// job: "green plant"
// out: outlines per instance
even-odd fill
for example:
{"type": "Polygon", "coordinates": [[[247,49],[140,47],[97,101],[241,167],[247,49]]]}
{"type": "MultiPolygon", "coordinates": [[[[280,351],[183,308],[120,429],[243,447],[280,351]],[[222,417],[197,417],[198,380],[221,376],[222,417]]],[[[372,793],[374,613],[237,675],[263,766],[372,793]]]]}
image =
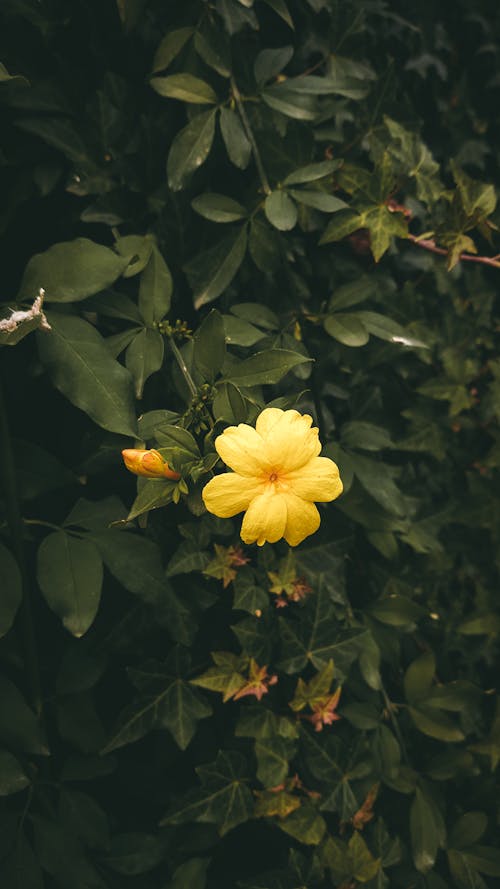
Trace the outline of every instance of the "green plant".
{"type": "Polygon", "coordinates": [[[481,889],[499,884],[497,765],[500,742],[498,695],[498,556],[500,365],[498,357],[498,242],[497,179],[499,12],[489,0],[438,10],[431,4],[311,0],[111,1],[4,0],[0,14],[0,80],[3,277],[1,448],[3,522],[0,528],[0,824],[1,889],[305,889],[358,886],[481,889]],[[250,423],[268,406],[314,415],[324,451],[340,468],[345,493],[321,509],[321,528],[296,548],[283,543],[242,546],[239,519],[220,519],[205,512],[201,491],[220,467],[214,441],[229,424],[250,423]],[[120,451],[133,448],[157,450],[175,477],[134,479],[124,468],[120,451]]]}

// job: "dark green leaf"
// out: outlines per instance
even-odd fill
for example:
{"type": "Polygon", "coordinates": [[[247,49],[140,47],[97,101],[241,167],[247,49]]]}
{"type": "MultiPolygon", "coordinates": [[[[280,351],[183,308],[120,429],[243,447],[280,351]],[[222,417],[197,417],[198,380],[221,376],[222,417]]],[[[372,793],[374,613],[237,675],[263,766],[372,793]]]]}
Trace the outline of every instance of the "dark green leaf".
{"type": "Polygon", "coordinates": [[[55,385],[71,402],[84,411],[98,424],[108,430],[132,436],[136,435],[136,423],[130,374],[120,364],[111,358],[100,335],[92,325],[78,317],[50,312],[51,331],[38,336],[40,359],[49,372],[55,385]]]}
{"type": "Polygon", "coordinates": [[[17,759],[8,751],[0,749],[0,797],[6,796],[17,793],[31,784],[30,780],[25,773],[17,759]]]}
{"type": "Polygon", "coordinates": [[[252,150],[251,146],[239,117],[236,112],[228,108],[222,107],[220,113],[220,127],[222,136],[230,161],[236,166],[241,169],[246,169],[249,162],[252,150]]]}
{"type": "Polygon", "coordinates": [[[247,241],[246,226],[236,230],[212,247],[197,255],[186,264],[185,271],[192,290],[195,308],[199,308],[203,305],[216,299],[226,289],[233,279],[242,263],[246,252],[247,241]]]}
{"type": "Polygon", "coordinates": [[[360,317],[360,313],[356,314],[342,313],[338,313],[334,315],[328,315],[324,321],[324,328],[328,334],[345,345],[353,347],[358,347],[366,344],[369,338],[369,334],[360,317]]]}
{"type": "Polygon", "coordinates": [[[278,382],[295,366],[305,363],[311,360],[296,352],[280,349],[271,349],[266,352],[258,352],[231,368],[231,380],[239,386],[248,387],[274,384],[278,382]]]}
{"type": "Polygon", "coordinates": [[[58,531],[47,536],[39,548],[37,558],[37,579],[49,607],[60,617],[64,625],[74,636],[79,637],[85,634],[94,621],[99,606],[103,575],[102,563],[98,550],[90,540],[74,537],[63,531],[58,531]]]}
{"type": "Polygon", "coordinates": [[[270,223],[276,228],[281,231],[288,231],[294,228],[297,220],[297,209],[293,200],[283,191],[277,190],[267,196],[264,205],[266,215],[270,223]]]}
{"type": "Polygon", "coordinates": [[[194,336],[193,360],[205,381],[213,382],[220,371],[224,362],[226,353],[224,321],[218,310],[212,309],[199,327],[194,336]]]}
{"type": "Polygon", "coordinates": [[[141,399],[143,395],[144,385],[151,375],[156,372],[162,367],[164,354],[164,343],[163,338],[159,331],[151,328],[144,328],[135,335],[126,352],[126,366],[134,381],[136,399],[141,399]]]}
{"type": "Polygon", "coordinates": [[[246,209],[238,202],[231,198],[221,194],[213,193],[206,193],[199,196],[192,201],[192,206],[195,211],[205,218],[218,223],[226,223],[236,221],[244,218],[247,214],[246,209]]]}
{"type": "Polygon", "coordinates": [[[169,312],[173,288],[172,277],[163,257],[157,247],[153,245],[150,258],[141,276],[139,291],[139,311],[146,325],[152,326],[156,322],[161,321],[169,312]]]}
{"type": "Polygon", "coordinates": [[[195,28],[189,27],[184,27],[169,32],[163,37],[155,53],[152,69],[154,73],[166,69],[174,59],[178,55],[193,33],[195,28]]]}
{"type": "Polygon", "coordinates": [[[174,191],[178,191],[184,188],[189,178],[205,161],[211,149],[215,130],[216,111],[211,110],[200,114],[193,118],[184,129],[177,133],[170,149],[167,162],[167,175],[170,188],[174,191]]]}
{"type": "Polygon", "coordinates": [[[183,74],[176,74],[164,77],[157,76],[152,78],[150,82],[153,89],[161,96],[171,98],[178,99],[184,102],[199,104],[213,104],[217,101],[217,97],[211,86],[201,79],[190,74],[185,73],[183,74]]]}
{"type": "Polygon", "coordinates": [[[35,714],[27,704],[24,698],[13,682],[4,676],[0,675],[0,740],[10,747],[28,753],[40,755],[47,755],[48,751],[39,721],[35,714]]]}
{"type": "Polygon", "coordinates": [[[42,287],[45,291],[45,300],[49,302],[75,302],[97,293],[114,283],[120,277],[129,262],[108,248],[85,238],[79,238],[73,241],[56,244],[43,253],[37,254],[30,259],[24,273],[18,296],[19,300],[33,300],[42,287]]]}

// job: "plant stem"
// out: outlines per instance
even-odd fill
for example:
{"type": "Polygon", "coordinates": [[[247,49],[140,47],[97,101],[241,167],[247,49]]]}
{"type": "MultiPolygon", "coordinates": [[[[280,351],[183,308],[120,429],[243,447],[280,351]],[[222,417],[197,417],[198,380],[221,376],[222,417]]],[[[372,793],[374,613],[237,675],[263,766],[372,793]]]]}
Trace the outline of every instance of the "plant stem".
{"type": "Polygon", "coordinates": [[[233,75],[231,75],[230,81],[233,96],[235,100],[242,123],[247,137],[251,145],[262,188],[266,195],[270,194],[272,190],[269,184],[258,147],[249,121],[243,103],[239,90],[233,75]]]}
{"type": "Polygon", "coordinates": [[[19,617],[24,653],[24,658],[31,699],[35,712],[40,716],[42,708],[42,699],[38,655],[32,608],[32,593],[24,549],[24,533],[13,453],[12,442],[3,392],[0,384],[0,437],[1,467],[6,508],[6,516],[11,535],[13,549],[19,568],[22,581],[23,597],[19,612],[19,617]]]}
{"type": "MultiPolygon", "coordinates": [[[[432,239],[419,239],[416,235],[409,234],[408,239],[417,246],[430,252],[439,255],[444,256],[448,256],[448,250],[438,247],[432,239]]],[[[480,256],[462,252],[459,256],[459,261],[467,261],[487,265],[496,268],[500,268],[500,261],[497,257],[480,256]]]]}
{"type": "Polygon", "coordinates": [[[173,355],[186,382],[193,397],[198,396],[198,390],[189,371],[178,347],[172,335],[169,335],[168,340],[173,355]]]}

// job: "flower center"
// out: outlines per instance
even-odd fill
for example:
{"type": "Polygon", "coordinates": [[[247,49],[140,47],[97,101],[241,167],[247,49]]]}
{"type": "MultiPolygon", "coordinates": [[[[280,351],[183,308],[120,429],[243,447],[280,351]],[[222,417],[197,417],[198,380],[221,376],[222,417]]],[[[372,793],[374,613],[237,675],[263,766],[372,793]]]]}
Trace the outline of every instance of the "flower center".
{"type": "Polygon", "coordinates": [[[278,481],[277,480],[278,476],[276,472],[273,471],[269,477],[269,481],[272,482],[278,481]]]}

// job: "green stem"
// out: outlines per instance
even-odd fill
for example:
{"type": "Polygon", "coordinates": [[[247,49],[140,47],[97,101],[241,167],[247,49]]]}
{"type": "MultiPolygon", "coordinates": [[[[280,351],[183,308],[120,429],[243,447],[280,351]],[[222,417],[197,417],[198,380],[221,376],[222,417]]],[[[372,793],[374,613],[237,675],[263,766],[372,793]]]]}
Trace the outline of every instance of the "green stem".
{"type": "Polygon", "coordinates": [[[258,147],[249,121],[243,103],[239,90],[233,75],[232,74],[230,80],[232,93],[235,100],[242,123],[247,137],[251,145],[262,188],[266,195],[270,194],[272,190],[269,184],[258,147]]]}
{"type": "Polygon", "coordinates": [[[193,397],[197,397],[198,391],[196,386],[179,349],[176,344],[172,335],[169,335],[168,340],[173,355],[186,382],[193,397]]]}
{"type": "Polygon", "coordinates": [[[32,703],[37,715],[41,715],[42,701],[38,655],[32,608],[32,593],[24,549],[24,537],[23,520],[21,511],[11,437],[3,391],[0,384],[0,437],[1,469],[3,476],[3,485],[6,507],[6,516],[11,535],[13,549],[19,568],[22,580],[23,598],[19,612],[19,620],[23,643],[25,665],[32,703]]]}

